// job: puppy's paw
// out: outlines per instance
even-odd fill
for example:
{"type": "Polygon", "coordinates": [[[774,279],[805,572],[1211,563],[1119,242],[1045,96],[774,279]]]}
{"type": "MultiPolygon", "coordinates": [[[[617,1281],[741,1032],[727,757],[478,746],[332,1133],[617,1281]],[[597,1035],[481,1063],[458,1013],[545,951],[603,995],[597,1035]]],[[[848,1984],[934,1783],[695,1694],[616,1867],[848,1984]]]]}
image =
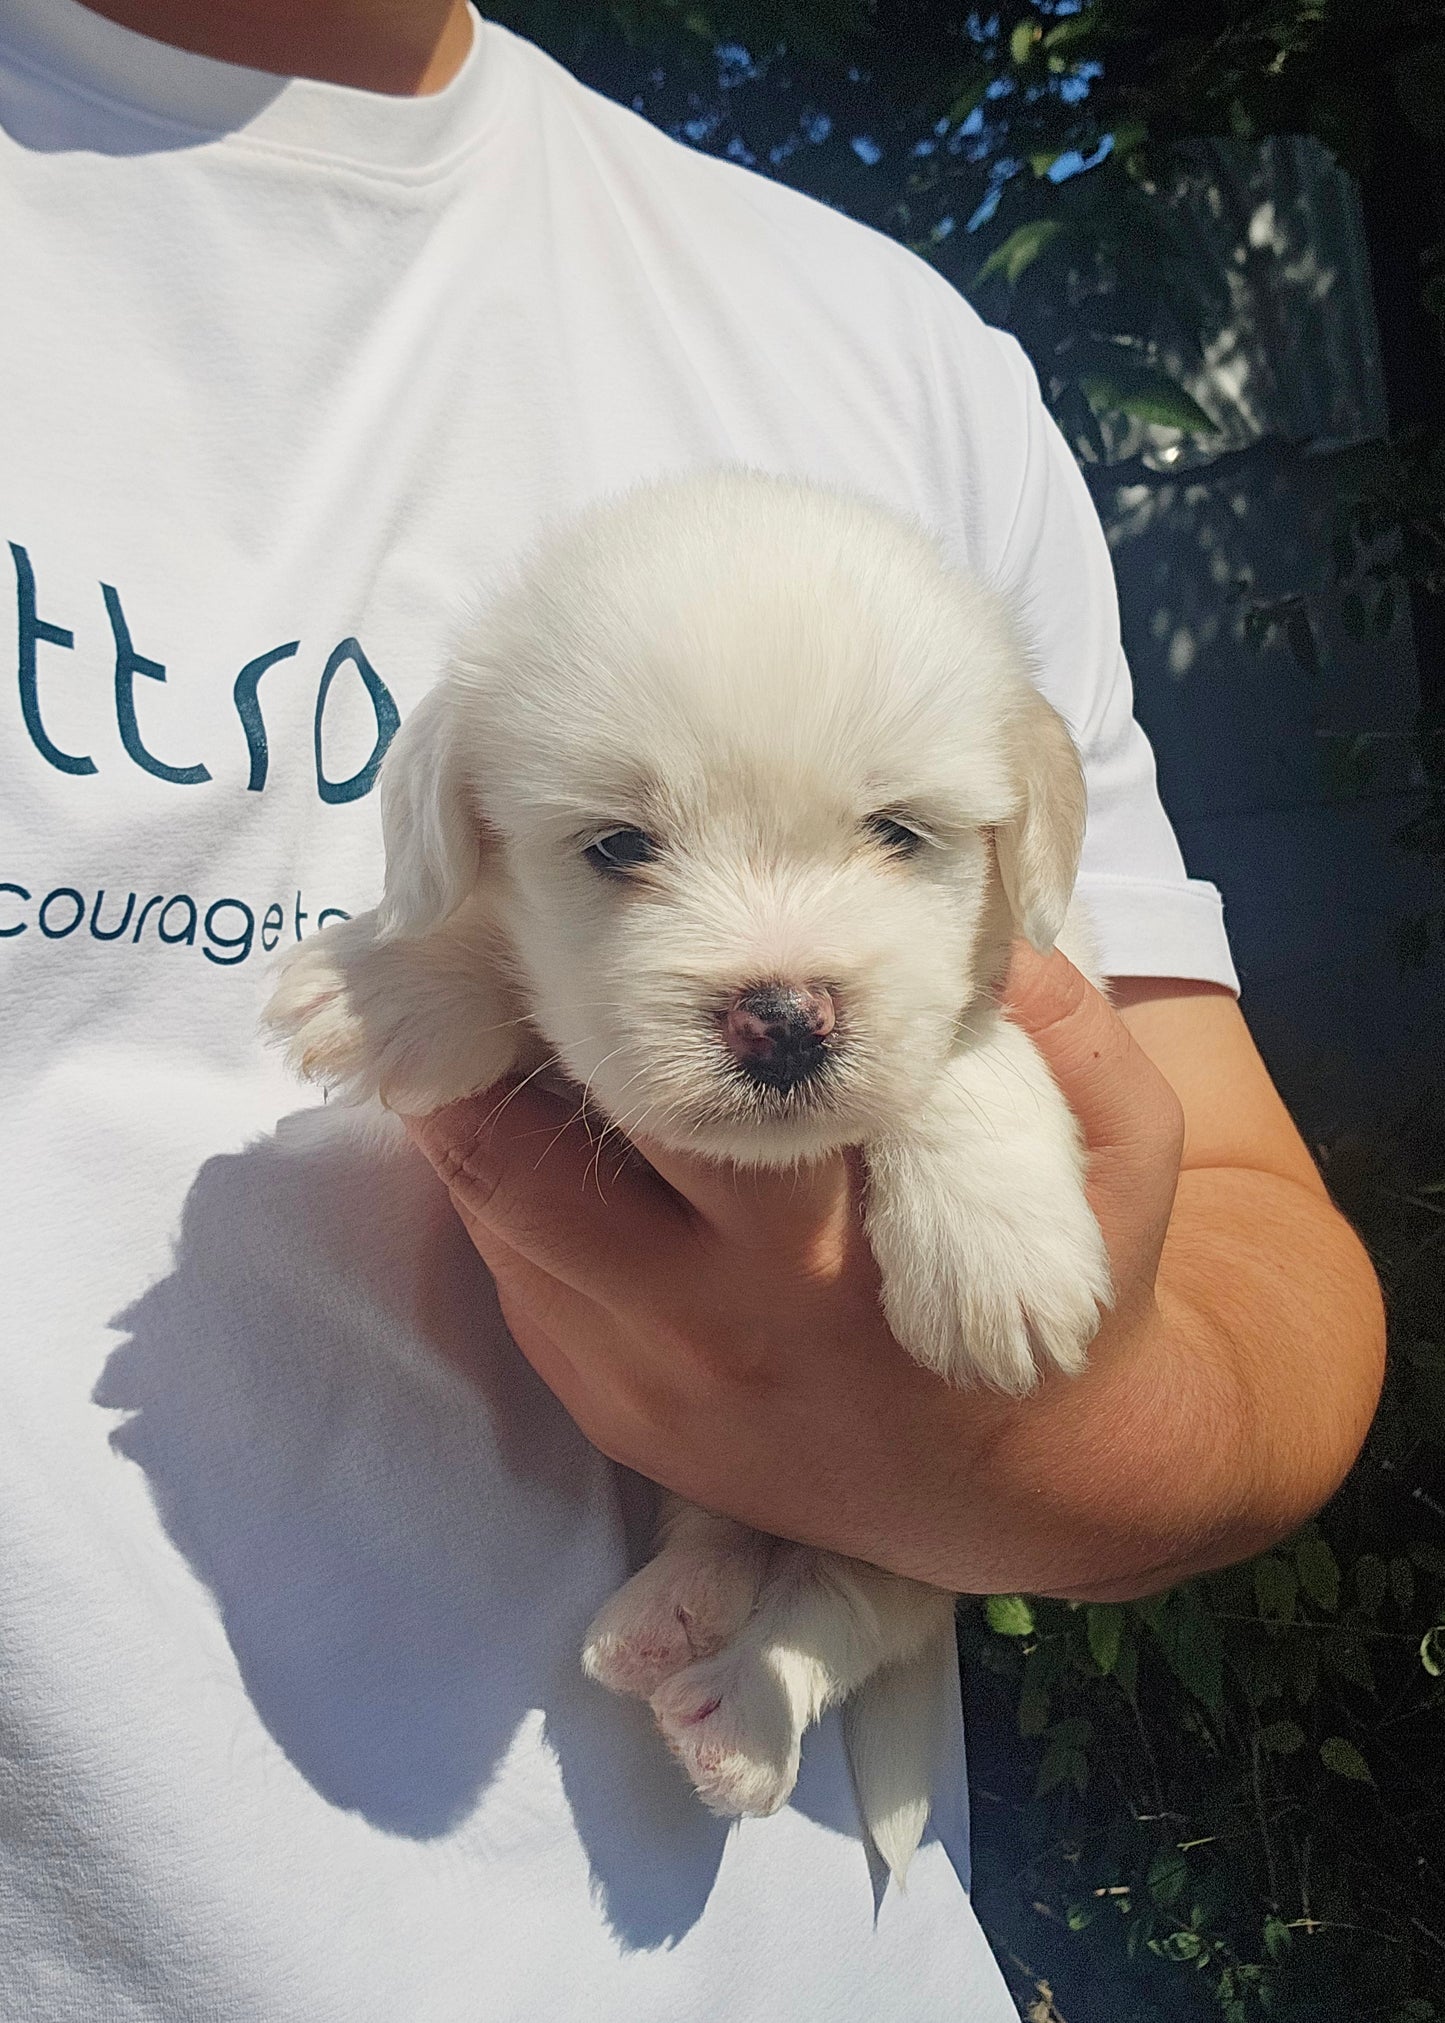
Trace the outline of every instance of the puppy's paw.
{"type": "Polygon", "coordinates": [[[1035,1216],[976,1201],[953,1228],[918,1230],[907,1216],[880,1217],[870,1231],[881,1272],[884,1310],[892,1331],[914,1359],[957,1385],[980,1381],[1013,1396],[1026,1395],[1049,1370],[1078,1374],[1111,1294],[1109,1263],[1098,1225],[1079,1188],[1068,1187],[1051,1214],[1035,1216]]]}
{"type": "Polygon", "coordinates": [[[802,1730],[783,1679],[761,1651],[746,1642],[689,1666],[665,1682],[650,1699],[659,1730],[710,1811],[725,1817],[770,1815],[784,1804],[797,1782],[802,1730]]]}
{"type": "Polygon", "coordinates": [[[1055,1225],[1038,1234],[1013,1296],[1027,1333],[1034,1362],[1042,1374],[1052,1370],[1077,1376],[1085,1367],[1088,1351],[1113,1295],[1110,1263],[1098,1222],[1086,1202],[1078,1202],[1055,1225]]]}
{"type": "Polygon", "coordinates": [[[298,1075],[364,1099],[377,1095],[379,1065],[351,996],[349,965],[340,934],[314,934],[287,957],[263,1017],[268,1028],[285,1041],[287,1062],[298,1075]]]}
{"type": "Polygon", "coordinates": [[[983,1381],[1009,1394],[1026,1395],[1050,1370],[1073,1376],[1082,1371],[1109,1292],[1108,1263],[1093,1217],[1088,1218],[1093,1242],[1069,1240],[1056,1230],[1039,1233],[1027,1256],[1009,1255],[1006,1262],[995,1259],[961,1292],[957,1340],[952,1354],[983,1381]]]}
{"type": "Polygon", "coordinates": [[[588,1630],[582,1660],[585,1673],[614,1691],[647,1699],[680,1669],[724,1647],[746,1623],[756,1598],[763,1561],[757,1543],[738,1548],[663,1550],[604,1605],[588,1630]]]}
{"type": "Polygon", "coordinates": [[[1034,1231],[1000,1230],[996,1241],[935,1258],[926,1277],[914,1271],[904,1298],[885,1283],[884,1305],[895,1333],[914,1358],[957,1384],[978,1380],[1011,1395],[1026,1395],[1050,1369],[1072,1375],[1081,1372],[1110,1292],[1108,1261],[1096,1222],[1086,1210],[1086,1223],[1072,1231],[1055,1226],[1034,1231]]]}
{"type": "Polygon", "coordinates": [[[379,939],[374,913],[330,925],[298,946],[283,962],[279,980],[264,1016],[272,1031],[286,1040],[289,1064],[303,1076],[326,1085],[351,1103],[378,1099],[402,1114],[423,1114],[492,1084],[515,1064],[521,1025],[499,966],[495,936],[461,917],[433,934],[412,941],[379,939]]]}

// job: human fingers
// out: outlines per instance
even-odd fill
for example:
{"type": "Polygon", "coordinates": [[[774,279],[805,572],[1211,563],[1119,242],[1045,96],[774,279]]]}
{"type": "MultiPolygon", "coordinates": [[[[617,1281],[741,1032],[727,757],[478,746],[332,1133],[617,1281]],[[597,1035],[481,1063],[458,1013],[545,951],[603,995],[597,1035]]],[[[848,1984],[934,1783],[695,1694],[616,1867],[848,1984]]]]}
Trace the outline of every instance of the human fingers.
{"type": "Polygon", "coordinates": [[[1010,1018],[1034,1041],[1080,1124],[1090,1157],[1089,1190],[1119,1277],[1127,1281],[1137,1260],[1156,1259],[1173,1202],[1183,1141],[1183,1112],[1177,1096],[1103,995],[1057,950],[1043,957],[1021,941],[1014,946],[1001,997],[1010,1018]]]}
{"type": "Polygon", "coordinates": [[[475,1244],[489,1264],[488,1247],[501,1244],[574,1289],[602,1299],[627,1296],[644,1272],[690,1236],[689,1216],[667,1185],[614,1136],[603,1136],[575,1102],[532,1087],[520,1086],[470,1097],[425,1117],[404,1120],[411,1137],[446,1184],[475,1244]]]}
{"type": "Polygon", "coordinates": [[[832,1261],[851,1218],[852,1188],[849,1170],[840,1154],[782,1169],[743,1166],[684,1153],[641,1139],[638,1146],[649,1163],[713,1233],[733,1247],[813,1262],[832,1261]]]}

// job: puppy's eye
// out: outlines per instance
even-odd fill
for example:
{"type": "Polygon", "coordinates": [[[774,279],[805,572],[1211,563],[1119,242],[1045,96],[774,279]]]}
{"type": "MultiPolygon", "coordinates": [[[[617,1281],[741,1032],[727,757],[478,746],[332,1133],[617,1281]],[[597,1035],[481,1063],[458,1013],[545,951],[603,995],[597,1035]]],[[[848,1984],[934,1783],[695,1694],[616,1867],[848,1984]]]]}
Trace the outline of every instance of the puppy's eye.
{"type": "Polygon", "coordinates": [[[912,856],[922,849],[927,841],[926,837],[894,816],[883,812],[868,817],[865,826],[871,835],[891,853],[900,856],[912,856]]]}
{"type": "Polygon", "coordinates": [[[593,868],[606,873],[619,873],[654,860],[658,853],[658,846],[654,838],[636,827],[620,827],[597,838],[585,849],[584,855],[593,868]]]}

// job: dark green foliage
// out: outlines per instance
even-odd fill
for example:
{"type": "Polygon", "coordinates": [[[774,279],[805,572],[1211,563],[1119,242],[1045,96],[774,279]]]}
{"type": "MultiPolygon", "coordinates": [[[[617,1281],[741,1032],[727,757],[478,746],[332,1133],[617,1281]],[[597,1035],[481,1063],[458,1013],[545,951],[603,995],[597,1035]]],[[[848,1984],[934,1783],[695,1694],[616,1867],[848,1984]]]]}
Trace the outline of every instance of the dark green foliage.
{"type": "MultiPolygon", "coordinates": [[[[1338,1192],[1372,1243],[1392,1300],[1392,1370],[1381,1416],[1353,1479],[1317,1523],[1250,1565],[1199,1580],[1160,1599],[1122,1607],[993,1600],[963,1624],[975,1800],[976,1902],[1026,2014],[1047,2023],[1190,2023],[1190,2019],[1308,2019],[1308,2023],[1429,2023],[1445,2014],[1445,1185],[1411,1185],[1405,1162],[1341,1145],[1329,1165],[1338,1192]]],[[[1445,1171],[1445,1132],[1437,1128],[1415,1152],[1428,1173],[1445,1171]]]]}

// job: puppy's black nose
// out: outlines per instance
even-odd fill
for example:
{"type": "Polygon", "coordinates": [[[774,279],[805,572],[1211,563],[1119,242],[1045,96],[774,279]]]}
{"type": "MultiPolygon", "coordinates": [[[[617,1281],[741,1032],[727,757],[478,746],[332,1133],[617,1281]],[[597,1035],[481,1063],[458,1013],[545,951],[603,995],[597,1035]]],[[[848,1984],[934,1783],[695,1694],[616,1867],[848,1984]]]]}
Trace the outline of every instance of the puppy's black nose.
{"type": "Polygon", "coordinates": [[[730,1002],[723,1020],[724,1038],[735,1060],[751,1080],[785,1092],[816,1075],[826,1061],[836,1020],[830,992],[820,985],[795,985],[769,982],[741,989],[730,1002]]]}

